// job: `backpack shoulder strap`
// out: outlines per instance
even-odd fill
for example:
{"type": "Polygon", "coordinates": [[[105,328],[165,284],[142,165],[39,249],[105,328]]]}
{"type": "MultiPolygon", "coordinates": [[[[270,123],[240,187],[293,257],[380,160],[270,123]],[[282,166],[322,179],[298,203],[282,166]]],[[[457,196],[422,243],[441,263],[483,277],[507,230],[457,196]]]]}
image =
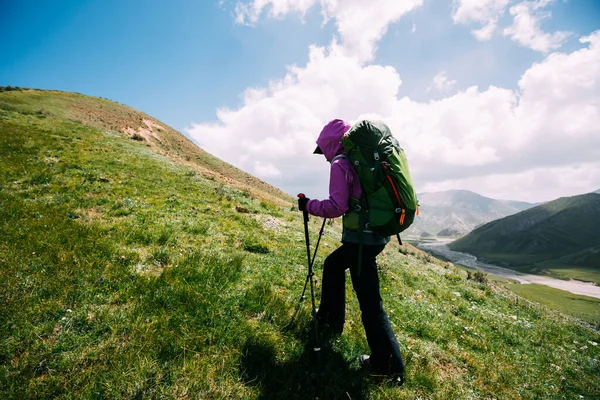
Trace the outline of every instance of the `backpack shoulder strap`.
{"type": "MultiPolygon", "coordinates": [[[[354,180],[354,178],[350,170],[345,170],[345,179],[347,183],[352,184],[354,180]]],[[[341,159],[348,159],[349,161],[349,157],[345,154],[341,154],[341,155],[336,156],[332,159],[331,164],[333,164],[336,160],[341,159]]]]}
{"type": "Polygon", "coordinates": [[[338,159],[345,159],[343,158],[347,159],[349,157],[345,154],[340,154],[342,155],[338,155],[333,158],[331,162],[332,164],[338,159]]]}

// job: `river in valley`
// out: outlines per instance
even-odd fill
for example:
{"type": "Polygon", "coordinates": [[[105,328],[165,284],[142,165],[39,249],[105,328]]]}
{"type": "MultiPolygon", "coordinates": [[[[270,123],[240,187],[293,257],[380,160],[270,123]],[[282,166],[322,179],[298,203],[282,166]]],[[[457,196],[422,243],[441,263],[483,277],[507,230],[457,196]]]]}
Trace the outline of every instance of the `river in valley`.
{"type": "Polygon", "coordinates": [[[528,274],[478,261],[476,256],[469,254],[455,251],[448,249],[448,244],[451,240],[426,243],[419,243],[417,247],[437,255],[439,255],[454,263],[481,270],[487,273],[515,280],[523,284],[535,283],[567,291],[576,294],[588,296],[596,298],[600,298],[600,287],[591,283],[574,280],[564,280],[538,275],[528,274]]]}

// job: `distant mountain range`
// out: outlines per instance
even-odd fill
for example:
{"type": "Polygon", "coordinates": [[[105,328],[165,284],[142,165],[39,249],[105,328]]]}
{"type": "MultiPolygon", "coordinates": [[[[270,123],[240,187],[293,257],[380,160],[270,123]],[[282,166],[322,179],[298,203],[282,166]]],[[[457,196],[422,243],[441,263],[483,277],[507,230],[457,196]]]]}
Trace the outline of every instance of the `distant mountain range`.
{"type": "Polygon", "coordinates": [[[562,198],[549,202],[487,224],[476,229],[467,235],[451,243],[450,248],[457,251],[468,252],[492,263],[513,266],[528,270],[541,270],[547,267],[585,268],[600,271],[600,194],[594,193],[562,198]]]}
{"type": "Polygon", "coordinates": [[[535,204],[517,201],[491,199],[470,191],[461,190],[444,191],[418,194],[420,213],[411,227],[405,232],[410,235],[425,237],[433,236],[452,237],[463,235],[471,231],[476,227],[491,221],[511,215],[535,206],[535,204]]]}

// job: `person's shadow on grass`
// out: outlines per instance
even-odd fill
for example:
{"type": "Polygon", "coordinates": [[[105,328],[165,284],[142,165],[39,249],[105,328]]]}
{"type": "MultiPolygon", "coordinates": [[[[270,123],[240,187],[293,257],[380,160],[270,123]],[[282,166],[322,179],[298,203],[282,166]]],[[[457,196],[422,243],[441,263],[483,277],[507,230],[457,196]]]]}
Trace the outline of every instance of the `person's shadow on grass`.
{"type": "Polygon", "coordinates": [[[308,329],[294,330],[300,340],[305,344],[300,355],[285,362],[278,362],[273,346],[258,337],[247,341],[244,347],[241,371],[247,385],[260,388],[260,399],[292,400],[297,399],[366,399],[366,389],[368,381],[367,374],[356,366],[350,364],[337,352],[330,345],[330,336],[325,332],[320,332],[320,351],[314,351],[314,329],[308,329]]]}

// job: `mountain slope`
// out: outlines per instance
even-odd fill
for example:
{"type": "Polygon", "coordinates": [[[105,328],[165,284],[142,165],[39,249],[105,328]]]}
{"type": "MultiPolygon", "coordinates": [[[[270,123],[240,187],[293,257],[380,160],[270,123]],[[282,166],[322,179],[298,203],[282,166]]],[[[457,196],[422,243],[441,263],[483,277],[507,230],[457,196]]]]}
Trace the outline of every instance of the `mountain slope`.
{"type": "MultiPolygon", "coordinates": [[[[466,273],[408,246],[390,245],[379,259],[381,294],[407,362],[407,382],[401,389],[361,371],[355,358],[368,350],[358,304],[349,291],[344,335],[321,337],[321,352],[315,352],[309,301],[299,302],[307,271],[302,215],[267,197],[229,185],[191,165],[176,162],[150,142],[130,139],[128,134],[68,119],[68,110],[56,106],[64,94],[45,93],[48,106],[42,113],[31,112],[30,101],[0,94],[0,240],[0,399],[77,398],[337,399],[492,398],[512,399],[600,397],[596,360],[600,357],[598,329],[590,325],[520,298],[502,287],[467,279],[466,273]]],[[[325,255],[339,244],[340,226],[339,222],[326,226],[315,266],[317,276],[316,295],[320,295],[321,265],[325,255]]],[[[311,218],[309,227],[313,243],[321,225],[319,219],[311,218]]],[[[76,94],[84,103],[96,101],[76,94]]]]}
{"type": "Polygon", "coordinates": [[[0,98],[0,109],[11,110],[17,108],[23,113],[42,117],[51,116],[76,122],[112,132],[140,141],[159,154],[163,155],[180,164],[187,165],[199,171],[203,176],[217,180],[228,185],[254,194],[268,201],[283,205],[291,205],[292,198],[278,189],[250,175],[215,157],[201,149],[184,136],[156,119],[130,107],[107,100],[78,94],[55,91],[22,90],[3,92],[0,98]]]}
{"type": "Polygon", "coordinates": [[[537,264],[550,263],[556,266],[587,268],[600,271],[600,195],[593,193],[571,197],[561,198],[508,217],[487,224],[475,230],[468,235],[452,243],[450,247],[455,250],[469,252],[494,262],[501,262],[519,266],[526,266],[530,269],[535,269],[537,264]]]}
{"type": "Polygon", "coordinates": [[[491,199],[469,191],[461,190],[451,190],[442,192],[422,193],[418,195],[420,206],[420,214],[411,227],[406,232],[415,235],[455,236],[465,234],[482,224],[513,214],[532,207],[530,203],[515,201],[491,199]]]}

